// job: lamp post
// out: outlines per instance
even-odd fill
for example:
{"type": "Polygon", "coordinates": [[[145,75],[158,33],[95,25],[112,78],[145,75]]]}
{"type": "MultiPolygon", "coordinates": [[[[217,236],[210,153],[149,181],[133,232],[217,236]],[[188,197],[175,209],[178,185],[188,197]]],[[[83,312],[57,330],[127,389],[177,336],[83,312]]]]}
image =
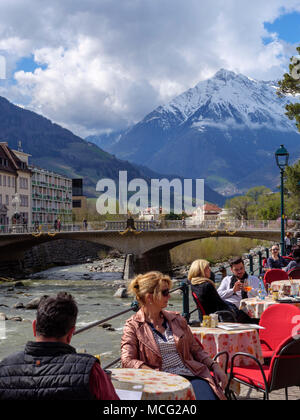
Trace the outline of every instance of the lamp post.
{"type": "Polygon", "coordinates": [[[288,164],[289,154],[284,145],[281,145],[279,149],[275,152],[275,156],[277,165],[279,167],[281,176],[281,186],[280,190],[281,196],[281,243],[280,241],[281,247],[281,255],[285,255],[285,228],[284,221],[285,223],[284,206],[284,173],[285,169],[288,164]]]}

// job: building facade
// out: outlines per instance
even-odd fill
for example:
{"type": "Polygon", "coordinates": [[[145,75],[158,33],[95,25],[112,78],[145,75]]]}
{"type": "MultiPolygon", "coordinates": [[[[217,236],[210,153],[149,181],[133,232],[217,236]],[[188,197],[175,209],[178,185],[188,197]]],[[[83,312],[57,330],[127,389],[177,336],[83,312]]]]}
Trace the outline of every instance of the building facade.
{"type": "Polygon", "coordinates": [[[72,223],[72,179],[63,176],[48,170],[39,168],[34,166],[30,166],[32,173],[32,225],[34,226],[48,224],[50,228],[54,226],[54,221],[60,219],[61,224],[72,223]]]}
{"type": "Polygon", "coordinates": [[[16,225],[30,226],[32,221],[31,200],[31,172],[28,166],[28,159],[30,155],[22,152],[10,149],[7,142],[0,142],[0,227],[2,231],[6,231],[16,225]]]}

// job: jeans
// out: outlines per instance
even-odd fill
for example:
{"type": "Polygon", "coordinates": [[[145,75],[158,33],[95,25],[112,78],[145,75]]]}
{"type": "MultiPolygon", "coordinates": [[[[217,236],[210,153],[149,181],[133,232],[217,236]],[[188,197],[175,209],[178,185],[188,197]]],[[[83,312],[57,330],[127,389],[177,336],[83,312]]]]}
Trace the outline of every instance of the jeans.
{"type": "Polygon", "coordinates": [[[208,382],[198,377],[189,377],[185,376],[185,378],[189,380],[191,382],[196,398],[196,400],[218,400],[218,397],[216,396],[208,382]]]}

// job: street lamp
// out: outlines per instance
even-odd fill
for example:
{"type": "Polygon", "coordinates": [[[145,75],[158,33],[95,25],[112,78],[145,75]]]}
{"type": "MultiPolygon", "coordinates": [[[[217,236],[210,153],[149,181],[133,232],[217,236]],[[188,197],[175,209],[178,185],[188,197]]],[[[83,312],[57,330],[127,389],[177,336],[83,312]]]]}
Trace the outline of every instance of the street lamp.
{"type": "Polygon", "coordinates": [[[284,190],[283,185],[284,179],[283,181],[284,173],[285,169],[288,164],[289,154],[284,145],[281,145],[279,149],[275,152],[275,156],[277,165],[279,167],[281,176],[281,186],[280,190],[281,194],[281,255],[285,255],[285,241],[284,243],[285,235],[285,229],[284,222],[285,218],[284,211],[284,190]]]}

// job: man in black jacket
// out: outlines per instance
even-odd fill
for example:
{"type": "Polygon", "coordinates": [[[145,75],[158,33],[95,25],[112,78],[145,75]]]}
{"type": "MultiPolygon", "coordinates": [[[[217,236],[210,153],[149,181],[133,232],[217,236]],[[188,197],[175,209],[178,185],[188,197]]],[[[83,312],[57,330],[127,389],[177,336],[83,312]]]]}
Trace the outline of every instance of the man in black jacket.
{"type": "Polygon", "coordinates": [[[25,350],[7,357],[0,362],[0,400],[84,400],[93,399],[104,400],[119,399],[109,378],[101,368],[98,360],[90,354],[77,354],[75,349],[70,344],[75,327],[78,310],[76,303],[71,295],[66,293],[60,293],[55,297],[42,297],[38,306],[36,319],[33,323],[33,331],[36,341],[30,341],[25,345],[25,350]]]}

